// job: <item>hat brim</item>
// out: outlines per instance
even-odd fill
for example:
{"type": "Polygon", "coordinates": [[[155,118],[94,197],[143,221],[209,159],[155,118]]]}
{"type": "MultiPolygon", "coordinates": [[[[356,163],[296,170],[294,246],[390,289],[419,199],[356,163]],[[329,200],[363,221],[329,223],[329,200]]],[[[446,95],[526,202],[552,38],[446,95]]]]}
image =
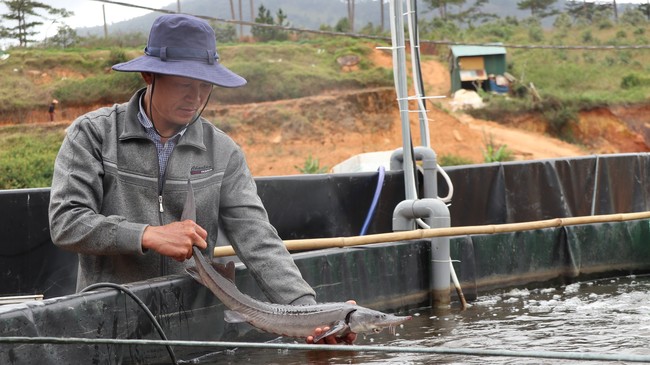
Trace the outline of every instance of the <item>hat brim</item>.
{"type": "Polygon", "coordinates": [[[125,72],[148,72],[167,75],[185,77],[203,81],[223,87],[232,88],[239,87],[244,85],[248,82],[243,78],[217,62],[211,65],[201,61],[181,60],[172,60],[162,61],[158,58],[145,55],[126,62],[114,65],[112,69],[116,71],[125,72]]]}

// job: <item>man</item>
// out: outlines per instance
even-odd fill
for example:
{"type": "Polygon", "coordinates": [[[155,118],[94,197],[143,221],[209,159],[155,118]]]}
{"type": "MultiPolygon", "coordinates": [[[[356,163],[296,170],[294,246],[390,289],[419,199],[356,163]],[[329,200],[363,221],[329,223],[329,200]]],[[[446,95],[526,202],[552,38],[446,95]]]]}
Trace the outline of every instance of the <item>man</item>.
{"type": "Polygon", "coordinates": [[[55,110],[57,103],[58,105],[58,100],[55,99],[54,98],[48,108],[48,112],[50,120],[50,122],[53,122],[54,120],[55,114],[55,110]]]}
{"type": "MultiPolygon", "coordinates": [[[[214,85],[230,88],[243,86],[247,81],[219,63],[214,32],[207,22],[187,15],[163,15],[154,21],[144,56],[113,66],[115,71],[140,72],[147,86],[135,93],[129,102],[97,110],[80,117],[70,126],[55,163],[49,214],[52,240],[59,247],[79,253],[78,291],[95,282],[125,283],[170,274],[183,273],[194,245],[209,252],[215,247],[219,223],[266,296],[275,303],[315,304],[315,292],[305,281],[270,223],[241,150],[228,136],[200,116],[208,101],[214,85]],[[197,221],[179,221],[186,196],[188,179],[193,187],[197,208],[197,221]]],[[[336,339],[329,337],[326,342],[333,343],[336,339]]],[[[354,340],[354,334],[344,341],[354,340]]],[[[323,329],[315,329],[316,335],[323,329]]]]}

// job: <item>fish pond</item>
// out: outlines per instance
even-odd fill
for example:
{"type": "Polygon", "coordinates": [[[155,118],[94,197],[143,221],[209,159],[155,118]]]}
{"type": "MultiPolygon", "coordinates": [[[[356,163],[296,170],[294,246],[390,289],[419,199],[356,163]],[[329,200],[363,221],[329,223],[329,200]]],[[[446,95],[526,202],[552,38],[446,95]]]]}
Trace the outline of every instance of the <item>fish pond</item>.
{"type": "MultiPolygon", "coordinates": [[[[439,348],[464,349],[464,354],[414,353],[395,351],[388,352],[362,351],[310,351],[291,349],[261,349],[239,348],[200,354],[179,353],[182,364],[244,364],[253,363],[276,364],[376,364],[380,363],[419,364],[441,363],[450,364],[577,364],[609,363],[605,361],[542,358],[534,355],[552,352],[642,356],[650,358],[650,276],[629,276],[580,282],[554,287],[524,288],[501,290],[483,294],[464,311],[454,307],[444,311],[425,308],[409,311],[414,318],[400,327],[395,335],[385,332],[367,336],[360,335],[355,344],[359,346],[386,346],[401,348],[439,348]],[[486,350],[520,352],[533,355],[529,357],[471,355],[472,350],[486,350]]],[[[294,342],[289,339],[278,339],[272,342],[294,342]]]]}

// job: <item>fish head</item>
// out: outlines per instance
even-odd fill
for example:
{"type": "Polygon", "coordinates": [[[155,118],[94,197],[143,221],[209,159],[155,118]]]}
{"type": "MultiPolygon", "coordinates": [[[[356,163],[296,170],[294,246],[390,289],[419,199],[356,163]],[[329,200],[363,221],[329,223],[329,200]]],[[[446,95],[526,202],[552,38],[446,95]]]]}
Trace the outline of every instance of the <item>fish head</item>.
{"type": "Polygon", "coordinates": [[[347,322],[350,330],[355,333],[380,333],[384,328],[388,328],[391,334],[395,334],[395,327],[411,319],[411,316],[399,316],[362,307],[356,307],[356,309],[350,312],[347,317],[347,322]]]}

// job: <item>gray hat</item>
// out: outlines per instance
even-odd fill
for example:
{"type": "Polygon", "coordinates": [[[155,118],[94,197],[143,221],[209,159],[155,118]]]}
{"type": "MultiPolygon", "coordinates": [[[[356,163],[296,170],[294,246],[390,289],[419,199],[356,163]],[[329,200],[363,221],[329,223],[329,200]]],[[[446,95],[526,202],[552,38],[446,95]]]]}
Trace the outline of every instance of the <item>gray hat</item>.
{"type": "Polygon", "coordinates": [[[160,74],[185,77],[204,81],[223,87],[238,87],[246,84],[246,80],[220,64],[216,48],[216,39],[214,31],[210,25],[205,21],[196,17],[180,14],[171,14],[158,17],[153,23],[144,55],[130,61],[114,65],[112,68],[117,71],[132,72],[150,72],[160,74]]]}

